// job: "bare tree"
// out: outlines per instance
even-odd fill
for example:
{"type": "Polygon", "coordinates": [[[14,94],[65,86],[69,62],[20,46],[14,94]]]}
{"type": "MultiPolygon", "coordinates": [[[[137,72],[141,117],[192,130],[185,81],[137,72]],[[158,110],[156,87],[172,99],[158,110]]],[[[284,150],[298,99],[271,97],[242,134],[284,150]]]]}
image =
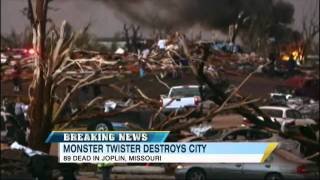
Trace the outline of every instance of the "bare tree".
{"type": "MultiPolygon", "coordinates": [[[[46,42],[46,24],[48,4],[50,0],[37,0],[34,4],[29,0],[29,11],[32,12],[30,18],[29,17],[33,30],[33,48],[35,49],[36,53],[34,57],[34,70],[33,79],[30,85],[29,90],[30,107],[28,113],[30,120],[30,133],[29,144],[31,148],[48,152],[51,145],[44,143],[50,131],[54,128],[54,124],[59,121],[64,108],[66,108],[67,104],[70,100],[73,94],[81,88],[103,80],[113,78],[118,75],[107,74],[103,74],[103,70],[98,67],[93,68],[85,66],[88,62],[98,65],[102,63],[100,59],[70,59],[70,52],[72,47],[80,33],[67,33],[66,27],[67,23],[63,22],[59,31],[55,30],[51,31],[51,40],[46,42]],[[60,103],[54,97],[57,93],[57,89],[63,87],[60,85],[67,81],[71,81],[72,87],[62,99],[60,103]],[[66,72],[72,70],[78,72],[83,75],[74,77],[66,72]],[[54,110],[54,104],[58,103],[58,108],[54,110]],[[50,46],[46,44],[50,42],[50,46]]],[[[83,111],[87,110],[101,99],[101,97],[95,97],[83,110],[83,111]]],[[[71,115],[76,117],[76,114],[71,115]]]]}
{"type": "Polygon", "coordinates": [[[131,27],[132,32],[132,36],[131,40],[133,51],[136,52],[139,47],[138,48],[139,44],[139,41],[141,37],[140,31],[140,27],[141,26],[132,24],[131,27]]]}
{"type": "Polygon", "coordinates": [[[45,79],[46,71],[46,67],[49,61],[46,61],[45,50],[45,43],[46,23],[47,11],[49,0],[37,0],[35,4],[32,4],[31,0],[28,1],[29,15],[29,19],[33,29],[33,47],[36,51],[35,62],[35,69],[32,82],[29,89],[30,105],[29,115],[31,123],[30,126],[31,131],[29,144],[33,148],[41,150],[48,152],[50,146],[43,143],[48,133],[52,127],[49,121],[51,120],[52,111],[50,111],[51,104],[48,96],[50,94],[52,79],[47,84],[45,79]]]}
{"type": "Polygon", "coordinates": [[[238,15],[237,19],[235,23],[229,26],[229,34],[230,38],[229,36],[230,42],[232,42],[234,44],[236,39],[238,35],[240,26],[241,26],[248,21],[249,17],[250,16],[244,17],[244,13],[242,10],[238,15]]]}
{"type": "Polygon", "coordinates": [[[303,41],[301,45],[302,45],[302,56],[304,57],[309,52],[312,47],[312,45],[315,40],[317,35],[319,35],[319,1],[314,1],[316,2],[314,6],[313,5],[314,9],[312,11],[312,15],[310,16],[305,15],[303,19],[302,25],[302,29],[303,41]]]}
{"type": "Polygon", "coordinates": [[[32,47],[31,40],[32,42],[32,31],[30,27],[26,27],[23,32],[19,33],[18,33],[14,30],[12,30],[10,34],[2,35],[1,36],[1,47],[21,48],[23,48],[32,47]]]}
{"type": "Polygon", "coordinates": [[[124,37],[126,42],[126,46],[129,51],[131,50],[131,44],[130,35],[129,28],[126,23],[125,25],[124,23],[123,28],[124,37]]]}
{"type": "MultiPolygon", "coordinates": [[[[87,59],[71,59],[70,54],[77,38],[83,33],[71,33],[65,20],[58,31],[54,26],[48,34],[46,31],[46,23],[49,0],[38,0],[33,3],[29,0],[29,12],[32,12],[29,19],[32,25],[33,33],[33,47],[36,52],[34,58],[34,70],[33,79],[29,87],[29,97],[30,101],[28,113],[30,121],[30,129],[29,146],[34,149],[48,152],[50,148],[50,144],[44,143],[50,131],[52,131],[56,124],[67,123],[59,127],[63,129],[68,126],[72,122],[79,120],[85,115],[87,111],[97,103],[103,100],[103,97],[95,97],[90,102],[83,106],[77,111],[70,114],[67,119],[63,116],[63,112],[77,91],[84,87],[101,81],[114,79],[128,75],[127,71],[116,70],[123,66],[119,64],[113,65],[98,57],[87,59]],[[62,84],[68,84],[71,88],[61,97],[57,99],[59,88],[61,92],[62,84]]],[[[137,103],[128,109],[144,104],[151,104],[151,106],[160,106],[158,101],[151,99],[136,87],[137,99],[137,103]]],[[[139,39],[139,26],[132,26],[133,36],[136,41],[139,39]]],[[[105,112],[92,115],[96,117],[105,116],[105,112]]],[[[97,52],[88,52],[97,55],[97,52]]],[[[86,28],[81,32],[86,32],[86,28]]],[[[123,27],[128,30],[127,26],[123,27]]],[[[127,37],[132,38],[132,36],[127,37]]]]}
{"type": "Polygon", "coordinates": [[[140,40],[142,36],[140,31],[140,27],[141,26],[132,24],[128,27],[127,23],[126,25],[125,23],[123,26],[123,32],[126,43],[126,46],[129,51],[133,51],[136,52],[138,48],[139,44],[139,40],[140,40]]]}

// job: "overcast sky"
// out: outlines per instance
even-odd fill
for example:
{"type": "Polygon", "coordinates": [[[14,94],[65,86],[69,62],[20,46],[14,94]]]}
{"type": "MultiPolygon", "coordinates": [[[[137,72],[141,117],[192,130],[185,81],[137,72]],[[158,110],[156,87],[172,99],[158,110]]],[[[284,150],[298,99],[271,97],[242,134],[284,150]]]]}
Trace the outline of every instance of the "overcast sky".
{"type": "MultiPolygon", "coordinates": [[[[78,29],[83,27],[89,22],[93,23],[92,24],[91,32],[95,34],[99,37],[108,37],[112,36],[117,32],[122,30],[122,25],[125,20],[119,16],[117,12],[113,11],[113,9],[98,1],[86,0],[54,0],[49,6],[59,9],[56,11],[49,11],[49,17],[53,19],[57,23],[61,23],[64,19],[68,21],[71,25],[78,29]]],[[[22,15],[21,10],[26,7],[27,1],[25,0],[1,0],[1,34],[5,33],[9,33],[13,28],[18,32],[22,32],[24,28],[28,25],[27,19],[22,15]]],[[[301,29],[302,18],[303,19],[305,15],[311,16],[311,13],[314,9],[317,1],[320,0],[284,0],[292,3],[295,7],[294,22],[292,25],[295,29],[301,29]]],[[[318,12],[319,13],[319,6],[317,6],[318,12]]],[[[319,20],[319,15],[317,17],[319,20]]]]}

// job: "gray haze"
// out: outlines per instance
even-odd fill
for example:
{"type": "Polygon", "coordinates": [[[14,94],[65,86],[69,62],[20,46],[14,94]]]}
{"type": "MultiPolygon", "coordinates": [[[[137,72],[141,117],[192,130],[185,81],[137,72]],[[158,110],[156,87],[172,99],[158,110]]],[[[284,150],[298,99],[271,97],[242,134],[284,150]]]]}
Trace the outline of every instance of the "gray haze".
{"type": "MultiPolygon", "coordinates": [[[[84,26],[90,21],[92,24],[91,32],[95,34],[96,36],[101,37],[113,36],[117,32],[121,31],[123,22],[129,22],[129,20],[123,15],[111,7],[99,1],[93,0],[54,0],[49,6],[59,9],[56,11],[49,11],[49,17],[59,24],[62,20],[66,20],[77,29],[78,29],[84,26]]],[[[13,29],[21,33],[28,24],[27,18],[22,15],[21,11],[26,5],[26,0],[1,0],[1,33],[9,33],[13,29]]],[[[295,10],[293,27],[298,30],[301,30],[302,19],[306,16],[312,16],[313,14],[314,8],[318,8],[317,18],[319,19],[319,4],[316,6],[317,2],[319,3],[319,0],[286,0],[294,5],[295,10]]]]}

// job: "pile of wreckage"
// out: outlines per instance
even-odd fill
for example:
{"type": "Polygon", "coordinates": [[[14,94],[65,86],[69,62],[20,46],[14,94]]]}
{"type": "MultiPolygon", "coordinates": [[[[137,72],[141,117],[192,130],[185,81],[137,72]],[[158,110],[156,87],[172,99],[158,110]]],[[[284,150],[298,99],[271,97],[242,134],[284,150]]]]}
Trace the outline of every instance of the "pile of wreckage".
{"type": "MultiPolygon", "coordinates": [[[[185,56],[181,56],[177,35],[172,37],[172,39],[162,39],[160,40],[152,46],[141,49],[136,53],[128,52],[124,49],[120,48],[114,52],[108,53],[102,53],[94,51],[78,50],[80,49],[73,50],[69,58],[73,60],[77,59],[77,64],[82,67],[80,71],[68,71],[69,74],[77,74],[99,69],[105,72],[111,73],[115,72],[124,71],[128,73],[135,73],[139,72],[139,68],[143,67],[152,71],[161,71],[166,73],[170,72],[171,73],[182,66],[188,65],[188,62],[185,56]]],[[[221,42],[219,43],[210,43],[208,46],[212,54],[210,58],[210,68],[223,70],[232,74],[237,73],[247,73],[266,63],[267,59],[261,57],[254,53],[244,53],[238,45],[231,45],[221,42]]],[[[34,67],[34,60],[33,62],[34,55],[30,56],[20,60],[13,60],[7,64],[2,66],[1,71],[2,75],[0,80],[5,81],[11,79],[12,69],[13,65],[17,63],[21,65],[22,73],[21,77],[24,79],[31,79],[34,67]]],[[[198,45],[202,46],[207,44],[201,43],[196,43],[190,42],[191,46],[198,45]]]]}
{"type": "Polygon", "coordinates": [[[298,110],[304,117],[314,119],[319,121],[319,101],[316,101],[311,99],[300,97],[296,97],[288,99],[287,104],[288,107],[298,110]]]}
{"type": "Polygon", "coordinates": [[[1,179],[19,179],[32,180],[36,178],[41,179],[57,179],[61,178],[68,179],[75,179],[74,171],[78,170],[78,165],[72,164],[62,164],[58,163],[58,157],[46,154],[40,151],[36,151],[22,145],[17,142],[14,142],[9,146],[6,144],[1,143],[1,163],[0,167],[1,171],[1,179]]]}
{"type": "MultiPolygon", "coordinates": [[[[306,118],[310,118],[319,121],[319,97],[316,92],[319,87],[319,85],[317,88],[317,85],[313,86],[308,86],[304,87],[303,83],[300,88],[296,88],[290,87],[286,85],[284,86],[279,86],[275,88],[273,92],[270,93],[270,97],[269,102],[270,105],[274,105],[285,106],[298,111],[306,118]]],[[[311,81],[315,82],[315,79],[311,81]]]]}
{"type": "MultiPolygon", "coordinates": [[[[139,89],[135,88],[136,98],[131,99],[133,102],[127,104],[127,107],[121,109],[117,113],[122,113],[142,106],[146,106],[151,109],[155,109],[155,113],[151,118],[147,130],[167,130],[171,131],[167,141],[180,141],[184,142],[197,141],[255,141],[245,136],[238,137],[229,135],[239,130],[256,131],[271,133],[270,138],[255,140],[262,142],[272,142],[276,141],[281,142],[278,151],[283,157],[296,161],[307,161],[320,155],[312,151],[307,153],[309,157],[301,152],[302,142],[309,142],[308,147],[319,144],[315,141],[305,141],[305,137],[299,136],[289,134],[297,129],[289,127],[284,133],[280,128],[281,124],[272,123],[269,117],[259,111],[253,103],[259,101],[259,99],[250,99],[237,93],[239,89],[247,79],[237,87],[221,90],[218,84],[213,83],[212,79],[205,79],[206,77],[215,78],[211,73],[201,71],[201,66],[203,69],[213,66],[213,71],[219,70],[220,64],[231,63],[226,66],[231,66],[232,62],[255,62],[260,65],[265,64],[265,60],[259,58],[255,55],[249,56],[245,56],[239,59],[242,55],[234,56],[210,55],[206,54],[205,47],[184,42],[179,44],[179,37],[175,41],[171,40],[172,44],[168,43],[165,47],[157,46],[153,49],[145,49],[138,53],[127,53],[119,49],[116,54],[108,55],[103,55],[93,52],[85,52],[81,51],[76,53],[78,55],[71,55],[67,61],[71,62],[65,78],[75,79],[79,76],[84,76],[93,71],[98,71],[106,76],[115,74],[126,75],[136,74],[142,76],[147,72],[155,75],[159,74],[164,76],[169,73],[176,73],[185,67],[189,66],[202,82],[208,84],[214,95],[210,99],[214,104],[204,114],[195,117],[191,116],[195,109],[186,109],[182,111],[173,111],[166,115],[161,114],[165,107],[161,105],[158,99],[153,99],[147,96],[139,89]],[[213,117],[223,112],[232,110],[239,114],[249,117],[256,127],[241,127],[238,129],[215,129],[211,122],[213,117]],[[265,120],[261,121],[252,111],[259,113],[265,120]],[[204,63],[202,59],[209,59],[204,63]],[[81,54],[90,54],[90,58],[86,55],[81,54]],[[190,60],[185,63],[186,59],[190,60]],[[189,47],[190,51],[186,50],[189,47]]],[[[19,167],[23,164],[28,164],[28,158],[23,157],[17,160],[15,155],[14,157],[1,153],[1,160],[8,163],[2,163],[1,171],[5,174],[12,174],[11,167],[12,169],[17,162],[19,167]]],[[[9,149],[22,149],[30,158],[40,156],[40,162],[47,158],[52,158],[40,152],[36,152],[16,143],[12,143],[9,149]]],[[[67,169],[65,177],[74,171],[75,167],[62,167],[57,163],[51,169],[51,174],[57,170],[63,173],[63,169],[67,169]]],[[[110,109],[115,109],[115,103],[107,101],[105,105],[105,114],[110,116],[110,109]]],[[[159,77],[158,82],[168,87],[159,77]]],[[[35,167],[37,173],[44,170],[35,167]]],[[[120,92],[125,96],[130,96],[124,92],[120,92]]],[[[26,168],[20,171],[26,172],[26,168]]],[[[43,173],[37,174],[42,177],[43,173]]],[[[120,88],[115,87],[119,92],[120,88]]],[[[57,162],[55,159],[50,162],[57,162]]]]}

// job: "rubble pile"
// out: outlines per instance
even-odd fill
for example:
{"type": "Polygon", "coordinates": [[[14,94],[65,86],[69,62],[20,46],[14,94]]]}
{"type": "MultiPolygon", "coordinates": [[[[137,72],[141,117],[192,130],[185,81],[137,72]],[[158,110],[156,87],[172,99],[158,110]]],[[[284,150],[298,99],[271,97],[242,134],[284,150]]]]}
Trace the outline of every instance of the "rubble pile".
{"type": "MultiPolygon", "coordinates": [[[[170,41],[175,43],[169,44],[163,49],[162,47],[148,48],[136,53],[129,53],[122,49],[118,49],[114,54],[101,54],[94,52],[85,52],[77,51],[65,60],[65,64],[57,69],[55,73],[63,75],[59,81],[63,82],[65,78],[77,81],[77,78],[82,78],[87,75],[98,73],[108,76],[138,75],[141,77],[148,73],[156,76],[160,74],[159,82],[166,84],[160,80],[169,74],[176,75],[184,70],[182,68],[190,68],[186,59],[180,51],[183,49],[178,42],[170,41]]],[[[123,102],[123,107],[120,102],[110,101],[104,102],[104,111],[103,115],[113,116],[117,113],[122,113],[129,109],[140,107],[141,109],[141,104],[149,109],[153,108],[157,111],[148,124],[148,130],[167,130],[171,131],[169,139],[172,141],[178,141],[182,139],[185,141],[191,141],[195,140],[206,141],[213,137],[219,137],[223,131],[215,129],[211,123],[213,117],[224,110],[229,110],[236,109],[245,114],[251,114],[245,109],[239,107],[248,106],[258,100],[245,98],[238,94],[236,89],[241,86],[231,89],[226,93],[222,89],[220,84],[213,84],[219,86],[222,94],[219,100],[223,99],[221,106],[209,107],[206,114],[201,114],[200,117],[192,117],[191,114],[197,110],[185,108],[185,111],[176,111],[160,118],[163,108],[158,99],[152,99],[148,97],[135,86],[135,93],[139,95],[139,99],[130,99],[134,102],[123,102]],[[118,106],[122,107],[117,111],[118,106]]],[[[260,57],[254,53],[249,54],[241,52],[235,48],[225,51],[220,48],[213,47],[212,52],[205,64],[206,73],[223,72],[237,75],[245,73],[251,73],[257,70],[261,66],[265,64],[268,60],[260,57]]],[[[1,158],[2,164],[0,173],[10,175],[21,173],[28,174],[28,166],[31,159],[22,152],[18,150],[3,150],[1,158]]],[[[307,115],[318,113],[319,102],[312,102],[306,104],[300,100],[292,101],[290,105],[294,108],[304,112],[307,115]]],[[[205,52],[192,53],[190,60],[191,63],[199,61],[203,61],[205,52]]],[[[22,64],[23,72],[27,72],[32,76],[33,62],[26,61],[30,63],[22,64]]],[[[10,67],[4,71],[3,80],[10,80],[10,67]]],[[[193,47],[199,46],[191,42],[188,46],[193,47]]],[[[79,117],[73,117],[73,120],[82,119],[79,117]]],[[[296,147],[301,147],[297,141],[296,147]]],[[[191,68],[199,65],[195,63],[191,68]]],[[[214,92],[214,87],[210,89],[214,92]]],[[[89,112],[85,115],[91,115],[89,112]]],[[[278,124],[272,124],[273,127],[278,124]]],[[[286,150],[294,148],[289,147],[286,150]]],[[[73,169],[68,166],[67,169],[73,169]]],[[[289,145],[295,144],[290,142],[289,145]]]]}
{"type": "Polygon", "coordinates": [[[263,58],[254,53],[234,53],[232,54],[228,53],[228,54],[220,52],[215,51],[210,59],[212,64],[226,72],[240,74],[245,74],[249,73],[253,71],[260,66],[264,64],[269,60],[264,58],[263,58]]]}
{"type": "Polygon", "coordinates": [[[13,142],[9,147],[3,147],[1,151],[1,163],[0,167],[1,173],[1,178],[17,179],[21,179],[22,176],[24,180],[25,179],[33,179],[36,177],[39,179],[57,179],[61,177],[68,179],[73,176],[73,172],[78,169],[78,166],[73,164],[59,164],[57,156],[52,156],[42,152],[34,150],[26,146],[21,145],[17,142],[13,142]]]}
{"type": "MultiPolygon", "coordinates": [[[[113,53],[103,54],[95,51],[73,50],[68,61],[69,62],[76,61],[73,67],[68,67],[68,71],[65,73],[72,74],[87,73],[96,70],[100,70],[104,73],[111,74],[116,72],[129,73],[138,73],[141,67],[148,71],[161,71],[167,73],[174,73],[178,67],[179,68],[188,64],[186,58],[181,56],[182,53],[179,51],[181,47],[178,41],[178,34],[177,37],[173,37],[173,40],[168,40],[166,44],[158,47],[156,43],[152,46],[140,50],[136,53],[132,52],[128,52],[124,49],[118,49],[113,53]]],[[[218,69],[224,69],[225,71],[242,73],[245,72],[251,72],[251,70],[265,63],[266,59],[262,58],[254,53],[244,53],[238,49],[241,47],[236,46],[229,51],[227,51],[217,45],[210,46],[211,53],[210,64],[214,66],[218,69]]],[[[25,79],[31,79],[34,66],[33,55],[20,60],[13,60],[6,65],[2,65],[1,72],[2,74],[1,81],[11,80],[12,67],[16,62],[21,66],[22,72],[21,77],[25,79]]],[[[189,42],[191,48],[192,47],[201,45],[194,42],[189,42]]]]}
{"type": "Polygon", "coordinates": [[[293,109],[295,109],[299,111],[305,118],[310,118],[319,121],[319,101],[317,101],[307,98],[299,97],[295,97],[290,99],[287,101],[287,106],[293,109]]]}
{"type": "Polygon", "coordinates": [[[1,151],[1,163],[0,167],[1,171],[1,176],[4,177],[12,176],[23,177],[32,177],[32,175],[30,173],[28,168],[31,160],[30,159],[22,150],[9,149],[5,149],[1,151]]]}

